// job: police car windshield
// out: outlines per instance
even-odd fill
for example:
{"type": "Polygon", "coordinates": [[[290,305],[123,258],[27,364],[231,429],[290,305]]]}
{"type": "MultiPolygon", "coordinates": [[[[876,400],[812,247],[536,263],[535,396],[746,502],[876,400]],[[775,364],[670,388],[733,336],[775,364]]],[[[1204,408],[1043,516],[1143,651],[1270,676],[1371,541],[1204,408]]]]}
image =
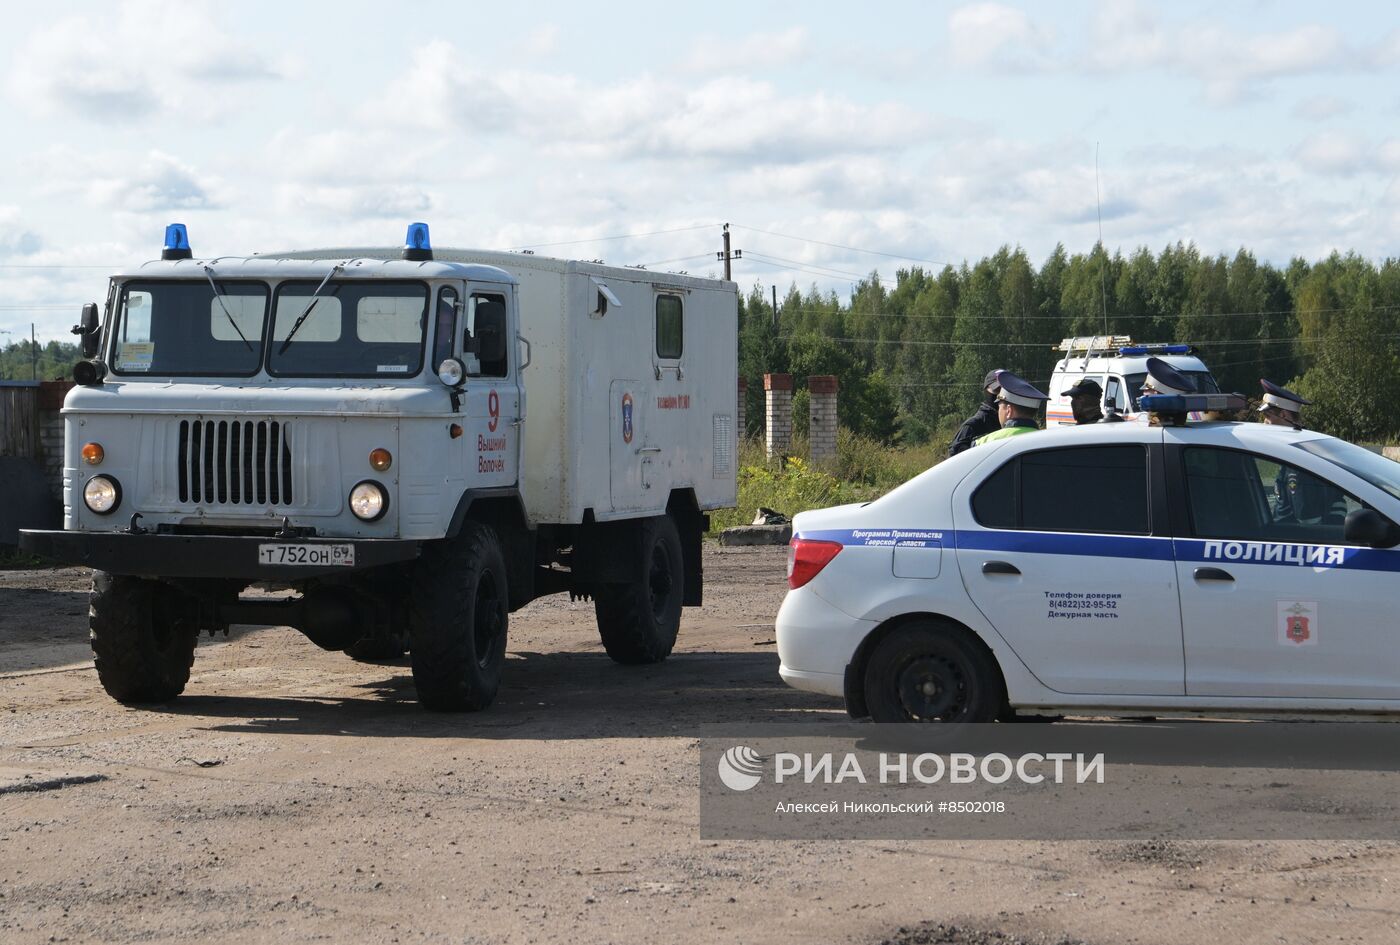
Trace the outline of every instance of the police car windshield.
{"type": "Polygon", "coordinates": [[[417,375],[421,369],[427,312],[428,290],[423,282],[331,281],[317,292],[319,281],[285,282],[278,287],[273,307],[272,344],[268,362],[269,373],[279,376],[315,376],[400,378],[417,375]]]}
{"type": "MultiPolygon", "coordinates": [[[[1212,375],[1207,371],[1182,370],[1178,372],[1190,379],[1196,385],[1198,393],[1219,393],[1219,387],[1212,375]]],[[[1127,374],[1123,379],[1130,398],[1130,409],[1134,411],[1138,410],[1138,402],[1147,373],[1127,374]]]]}
{"type": "Polygon", "coordinates": [[[117,375],[200,376],[248,377],[258,372],[262,359],[263,339],[269,292],[265,283],[212,280],[208,281],[133,281],[122,287],[112,339],[112,369],[117,375]]]}
{"type": "Polygon", "coordinates": [[[1324,438],[1305,441],[1293,444],[1298,448],[1335,464],[1400,500],[1400,464],[1356,445],[1338,439],[1324,438]]]}

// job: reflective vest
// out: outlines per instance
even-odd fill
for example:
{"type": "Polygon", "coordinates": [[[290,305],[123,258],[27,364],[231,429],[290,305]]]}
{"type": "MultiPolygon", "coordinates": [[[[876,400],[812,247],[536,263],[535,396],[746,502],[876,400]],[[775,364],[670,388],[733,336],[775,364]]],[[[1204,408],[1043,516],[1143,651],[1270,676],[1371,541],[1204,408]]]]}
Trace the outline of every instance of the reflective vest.
{"type": "Polygon", "coordinates": [[[1039,431],[1032,421],[1024,420],[1013,420],[1007,426],[978,438],[973,445],[978,445],[1019,435],[1039,431]]]}

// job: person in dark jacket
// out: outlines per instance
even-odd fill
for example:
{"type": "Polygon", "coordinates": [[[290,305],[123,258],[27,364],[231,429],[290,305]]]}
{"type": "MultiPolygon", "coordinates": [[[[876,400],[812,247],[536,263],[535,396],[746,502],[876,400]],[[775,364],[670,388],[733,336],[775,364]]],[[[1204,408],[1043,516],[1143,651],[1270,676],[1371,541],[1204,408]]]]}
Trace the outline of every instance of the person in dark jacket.
{"type": "Polygon", "coordinates": [[[1076,424],[1082,425],[1104,422],[1122,422],[1123,418],[1114,411],[1105,416],[1101,406],[1103,390],[1095,380],[1085,378],[1064,392],[1070,396],[1071,408],[1076,424]]]}
{"type": "Polygon", "coordinates": [[[974,413],[962,423],[950,446],[949,457],[954,456],[971,447],[978,438],[1000,429],[1001,425],[998,419],[997,396],[1000,390],[998,377],[1003,369],[995,369],[987,373],[984,379],[985,398],[974,413]]]}

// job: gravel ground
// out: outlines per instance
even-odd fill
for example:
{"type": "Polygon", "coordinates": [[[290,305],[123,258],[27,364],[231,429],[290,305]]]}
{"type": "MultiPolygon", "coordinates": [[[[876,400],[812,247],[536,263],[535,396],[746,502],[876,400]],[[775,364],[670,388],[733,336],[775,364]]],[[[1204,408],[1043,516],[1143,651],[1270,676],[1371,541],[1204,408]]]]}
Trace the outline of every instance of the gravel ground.
{"type": "Polygon", "coordinates": [[[131,710],[111,702],[99,688],[86,645],[86,573],[79,569],[0,572],[0,939],[5,942],[559,942],[1035,943],[1400,942],[1400,848],[1377,843],[715,842],[698,839],[696,731],[710,723],[845,717],[838,702],[790,691],[778,681],[771,625],[784,589],[782,549],[710,549],[706,561],[708,604],[686,612],[678,652],[662,666],[616,667],[600,651],[590,604],[551,597],[512,616],[509,665],[498,702],[481,715],[441,716],[419,711],[406,661],[372,666],[322,651],[289,629],[236,629],[231,639],[201,643],[187,694],[164,708],[131,710]]]}

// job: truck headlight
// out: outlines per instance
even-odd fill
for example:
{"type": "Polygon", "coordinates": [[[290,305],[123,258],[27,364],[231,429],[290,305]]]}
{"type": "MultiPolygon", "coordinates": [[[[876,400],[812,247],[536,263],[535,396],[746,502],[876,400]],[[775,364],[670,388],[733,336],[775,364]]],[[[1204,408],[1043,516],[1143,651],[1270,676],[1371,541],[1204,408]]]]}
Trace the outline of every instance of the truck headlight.
{"type": "Polygon", "coordinates": [[[349,505],[352,512],[356,517],[364,521],[376,521],[384,515],[388,506],[388,496],[384,489],[377,483],[370,481],[365,481],[354,486],[349,495],[349,505]]]}
{"type": "Polygon", "coordinates": [[[95,476],[86,483],[83,492],[84,502],[91,511],[100,514],[108,514],[112,512],[119,506],[121,499],[121,490],[118,482],[113,478],[106,476],[95,476]]]}
{"type": "Polygon", "coordinates": [[[437,370],[439,379],[444,385],[454,388],[459,386],[466,380],[466,369],[464,363],[456,358],[447,358],[439,365],[437,370]]]}

